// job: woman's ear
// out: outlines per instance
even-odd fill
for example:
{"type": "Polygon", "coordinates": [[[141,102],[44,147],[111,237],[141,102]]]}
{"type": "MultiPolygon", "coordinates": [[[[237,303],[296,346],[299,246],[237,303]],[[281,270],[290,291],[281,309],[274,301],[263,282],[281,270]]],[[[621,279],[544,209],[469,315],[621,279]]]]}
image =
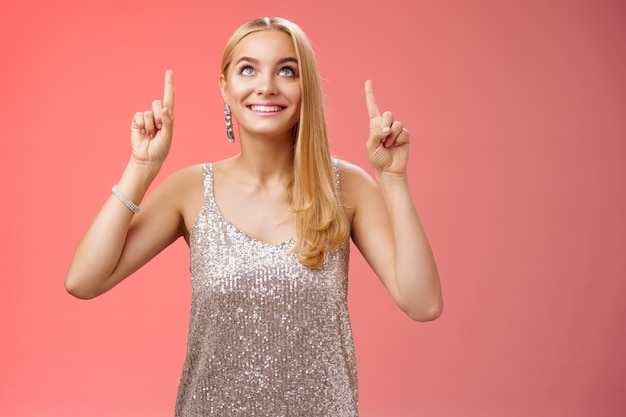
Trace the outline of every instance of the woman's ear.
{"type": "Polygon", "coordinates": [[[222,73],[219,77],[219,78],[218,82],[223,99],[227,104],[228,102],[228,96],[226,92],[226,84],[227,86],[225,75],[223,74],[222,73]]]}

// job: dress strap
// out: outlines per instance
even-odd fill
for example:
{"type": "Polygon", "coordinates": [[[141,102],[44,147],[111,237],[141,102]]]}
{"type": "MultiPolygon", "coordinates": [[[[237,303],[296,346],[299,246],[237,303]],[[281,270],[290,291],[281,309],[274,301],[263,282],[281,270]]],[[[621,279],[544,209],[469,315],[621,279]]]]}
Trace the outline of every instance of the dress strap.
{"type": "Polygon", "coordinates": [[[341,161],[338,159],[333,159],[334,170],[335,186],[338,193],[341,191],[340,181],[341,161]]]}
{"type": "Polygon", "coordinates": [[[210,201],[213,197],[213,178],[212,163],[204,163],[203,165],[204,193],[205,201],[210,201]]]}

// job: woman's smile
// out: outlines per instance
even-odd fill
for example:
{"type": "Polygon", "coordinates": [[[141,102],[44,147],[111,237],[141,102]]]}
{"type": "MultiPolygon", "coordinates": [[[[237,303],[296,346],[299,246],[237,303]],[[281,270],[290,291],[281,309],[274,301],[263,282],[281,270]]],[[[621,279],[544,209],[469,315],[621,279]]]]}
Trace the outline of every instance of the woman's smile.
{"type": "Polygon", "coordinates": [[[256,113],[267,114],[274,114],[279,112],[285,109],[287,107],[283,106],[274,104],[253,104],[251,105],[245,106],[256,113]]]}

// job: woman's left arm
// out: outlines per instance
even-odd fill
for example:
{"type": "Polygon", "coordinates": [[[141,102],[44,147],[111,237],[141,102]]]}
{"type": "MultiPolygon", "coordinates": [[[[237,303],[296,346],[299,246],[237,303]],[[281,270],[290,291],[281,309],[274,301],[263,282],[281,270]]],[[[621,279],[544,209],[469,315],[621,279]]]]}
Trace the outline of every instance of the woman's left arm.
{"type": "Polygon", "coordinates": [[[428,321],[436,319],[442,313],[443,301],[440,281],[436,263],[425,232],[417,212],[408,184],[407,167],[409,148],[409,132],[388,112],[380,113],[375,97],[371,81],[367,81],[365,86],[367,107],[370,120],[370,136],[367,142],[367,148],[376,181],[357,167],[346,167],[345,174],[348,200],[354,211],[352,223],[352,238],[367,261],[381,280],[398,306],[411,318],[418,321],[428,321]]]}

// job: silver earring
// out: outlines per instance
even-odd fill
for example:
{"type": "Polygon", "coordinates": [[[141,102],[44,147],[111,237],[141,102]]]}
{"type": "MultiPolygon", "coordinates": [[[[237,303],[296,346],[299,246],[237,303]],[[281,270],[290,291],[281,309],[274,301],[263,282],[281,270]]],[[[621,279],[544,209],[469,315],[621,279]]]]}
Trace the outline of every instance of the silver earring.
{"type": "Polygon", "coordinates": [[[232,127],[232,118],[231,111],[229,106],[226,102],[224,105],[225,122],[227,138],[230,143],[234,143],[235,142],[235,138],[232,127]]]}

